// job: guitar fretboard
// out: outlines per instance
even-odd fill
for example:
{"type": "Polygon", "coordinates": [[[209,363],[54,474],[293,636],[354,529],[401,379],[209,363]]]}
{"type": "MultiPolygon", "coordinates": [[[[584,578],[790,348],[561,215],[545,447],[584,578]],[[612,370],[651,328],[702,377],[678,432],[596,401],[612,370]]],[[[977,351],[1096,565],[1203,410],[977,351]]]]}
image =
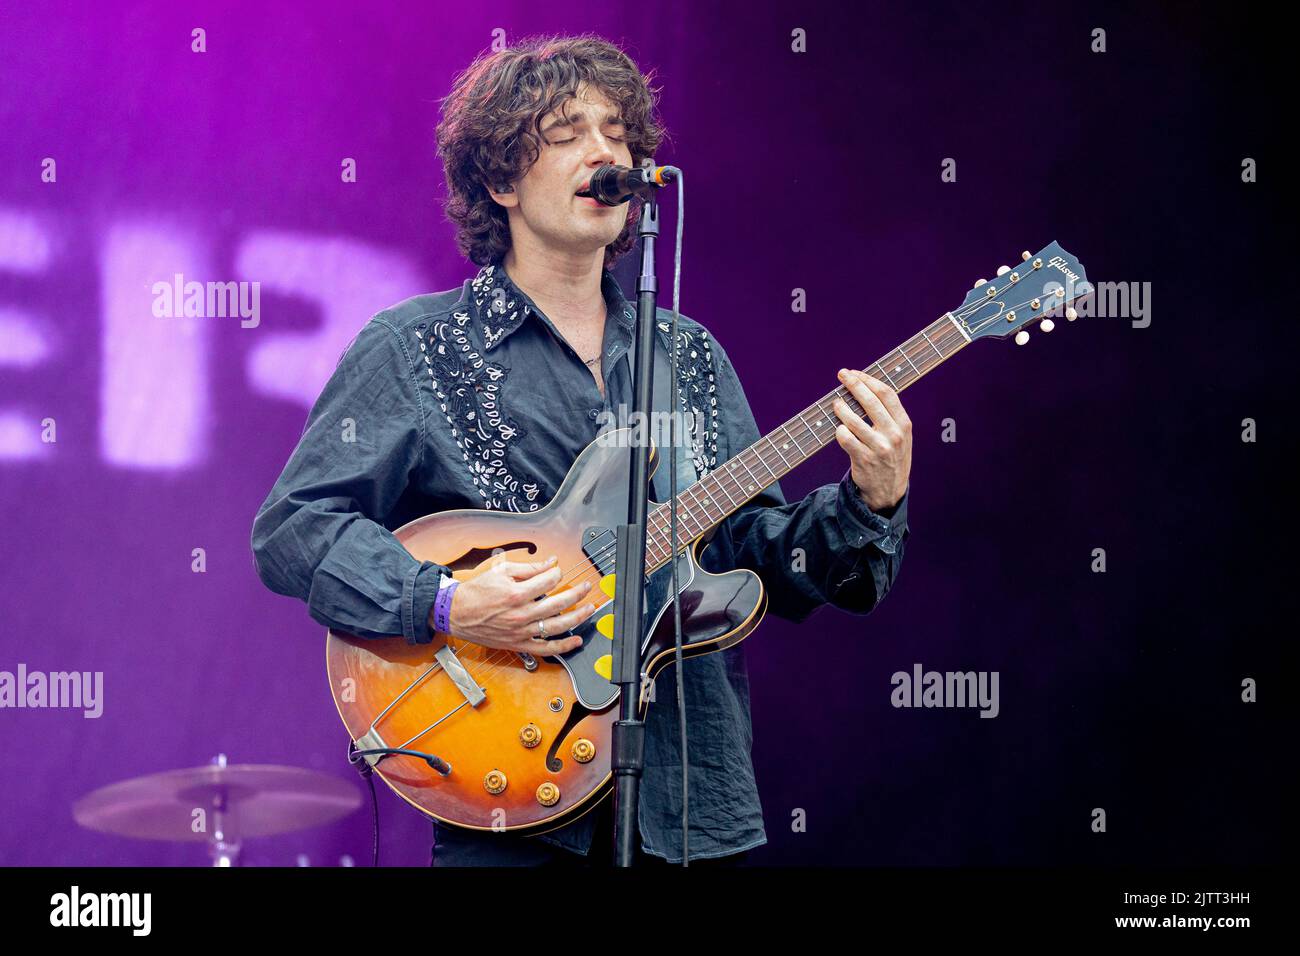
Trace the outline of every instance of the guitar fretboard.
{"type": "MultiPolygon", "coordinates": [[[[678,492],[678,530],[679,553],[782,477],[832,442],[840,420],[832,408],[837,397],[869,422],[870,418],[843,384],[687,488],[678,492]]],[[[900,393],[971,341],[951,314],[947,314],[863,370],[900,393]]],[[[654,508],[648,516],[646,573],[667,564],[670,553],[669,506],[665,502],[654,508]]],[[[658,467],[666,467],[667,450],[659,451],[665,458],[658,467]]],[[[678,455],[688,453],[679,447],[678,455]]]]}

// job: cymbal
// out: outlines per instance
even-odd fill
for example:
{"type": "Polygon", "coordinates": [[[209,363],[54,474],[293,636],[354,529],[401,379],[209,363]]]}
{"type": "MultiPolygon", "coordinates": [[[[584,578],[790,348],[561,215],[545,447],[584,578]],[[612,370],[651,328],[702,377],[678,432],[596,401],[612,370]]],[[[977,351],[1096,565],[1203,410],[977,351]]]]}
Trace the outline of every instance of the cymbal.
{"type": "Polygon", "coordinates": [[[108,785],[82,797],[73,806],[74,819],[86,828],[135,838],[184,842],[211,842],[214,838],[227,841],[291,832],[325,824],[354,810],[361,804],[361,795],[353,783],[303,768],[272,765],[211,765],[148,775],[108,785]]]}

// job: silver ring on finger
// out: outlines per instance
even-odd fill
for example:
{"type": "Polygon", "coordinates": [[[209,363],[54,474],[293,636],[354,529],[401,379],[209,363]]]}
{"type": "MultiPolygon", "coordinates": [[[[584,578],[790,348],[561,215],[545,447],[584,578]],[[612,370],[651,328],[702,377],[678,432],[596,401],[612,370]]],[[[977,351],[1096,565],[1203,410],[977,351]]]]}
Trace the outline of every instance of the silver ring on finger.
{"type": "Polygon", "coordinates": [[[545,624],[545,620],[539,620],[539,631],[538,640],[546,640],[545,624]]]}

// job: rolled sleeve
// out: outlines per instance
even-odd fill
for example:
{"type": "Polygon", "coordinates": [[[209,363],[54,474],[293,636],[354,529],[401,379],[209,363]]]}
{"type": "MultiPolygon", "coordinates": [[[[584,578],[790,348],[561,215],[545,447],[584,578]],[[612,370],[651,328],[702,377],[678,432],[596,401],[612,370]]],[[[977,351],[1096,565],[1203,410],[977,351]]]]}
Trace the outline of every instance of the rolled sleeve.
{"type": "Polygon", "coordinates": [[[440,587],[443,574],[448,572],[447,568],[425,561],[413,568],[409,578],[411,584],[409,589],[404,589],[403,602],[403,635],[411,644],[431,643],[434,635],[431,627],[431,613],[440,587]]]}

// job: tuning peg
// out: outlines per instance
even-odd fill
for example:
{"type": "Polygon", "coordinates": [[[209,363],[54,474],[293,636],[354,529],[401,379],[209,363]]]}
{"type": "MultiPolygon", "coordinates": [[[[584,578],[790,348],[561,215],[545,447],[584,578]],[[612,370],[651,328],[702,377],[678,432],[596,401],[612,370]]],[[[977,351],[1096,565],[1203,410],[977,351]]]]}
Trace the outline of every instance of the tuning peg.
{"type": "Polygon", "coordinates": [[[1010,271],[1010,266],[1003,265],[998,268],[996,275],[1000,277],[1010,271]]]}
{"type": "Polygon", "coordinates": [[[983,285],[988,281],[982,278],[975,282],[973,288],[978,288],[983,285]]]}
{"type": "Polygon", "coordinates": [[[1031,253],[1026,250],[1021,253],[1022,261],[1028,261],[1031,257],[1031,253]]]}
{"type": "Polygon", "coordinates": [[[1077,319],[1078,315],[1077,311],[1072,307],[1068,307],[1066,310],[1066,315],[1067,321],[1074,321],[1077,319]]]}
{"type": "Polygon", "coordinates": [[[1014,340],[1017,345],[1025,345],[1029,340],[1029,332],[1023,329],[1017,333],[1014,340]]]}
{"type": "Polygon", "coordinates": [[[1046,333],[1051,331],[1055,328],[1054,322],[1050,319],[1043,319],[1040,323],[1040,330],[1046,333]]]}

